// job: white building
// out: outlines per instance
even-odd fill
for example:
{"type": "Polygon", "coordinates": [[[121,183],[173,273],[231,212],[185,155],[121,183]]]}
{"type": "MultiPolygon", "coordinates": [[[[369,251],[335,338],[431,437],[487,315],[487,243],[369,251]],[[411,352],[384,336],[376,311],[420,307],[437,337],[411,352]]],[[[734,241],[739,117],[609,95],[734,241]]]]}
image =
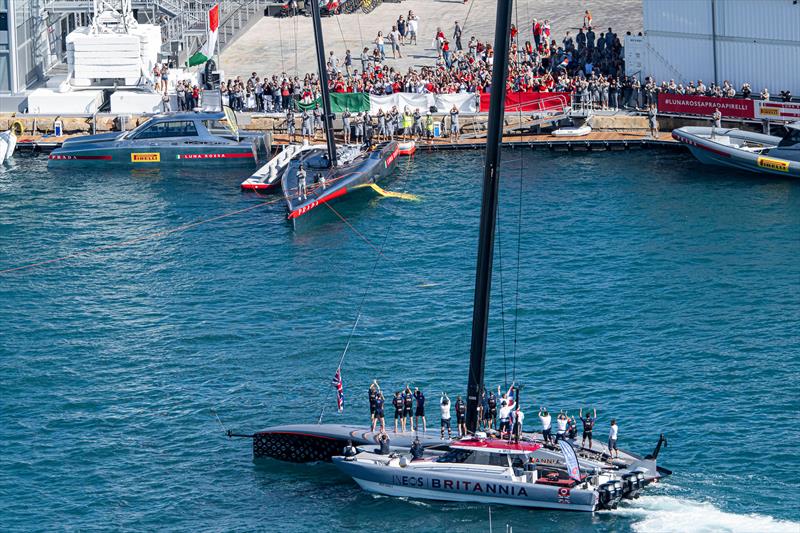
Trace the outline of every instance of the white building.
{"type": "Polygon", "coordinates": [[[658,82],[674,79],[676,83],[686,83],[700,79],[706,84],[728,80],[738,89],[747,81],[755,94],[766,86],[772,95],[788,89],[796,96],[800,96],[800,2],[796,0],[643,0],[644,37],[625,37],[626,74],[640,77],[651,76],[658,82]]]}

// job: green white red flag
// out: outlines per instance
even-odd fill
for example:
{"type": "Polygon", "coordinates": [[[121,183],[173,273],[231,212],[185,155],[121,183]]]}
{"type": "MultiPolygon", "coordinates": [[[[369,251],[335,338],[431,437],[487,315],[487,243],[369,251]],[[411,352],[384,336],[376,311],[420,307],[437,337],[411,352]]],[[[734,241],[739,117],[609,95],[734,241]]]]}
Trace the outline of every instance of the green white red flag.
{"type": "Polygon", "coordinates": [[[216,46],[218,36],[219,18],[219,4],[212,6],[208,13],[208,31],[206,43],[201,50],[189,58],[188,63],[189,67],[205,63],[213,56],[216,46]]]}

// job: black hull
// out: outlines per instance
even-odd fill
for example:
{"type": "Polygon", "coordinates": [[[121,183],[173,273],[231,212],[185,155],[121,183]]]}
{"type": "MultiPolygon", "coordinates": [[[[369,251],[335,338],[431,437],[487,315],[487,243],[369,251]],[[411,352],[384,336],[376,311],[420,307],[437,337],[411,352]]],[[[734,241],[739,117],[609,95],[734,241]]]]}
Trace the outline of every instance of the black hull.
{"type": "Polygon", "coordinates": [[[306,216],[316,208],[334,200],[340,199],[353,192],[385,178],[393,171],[399,152],[399,146],[397,142],[379,144],[376,149],[359,156],[351,162],[334,168],[327,168],[326,152],[321,149],[303,153],[289,165],[283,177],[282,186],[289,214],[288,219],[294,222],[301,217],[306,216]],[[306,181],[307,189],[304,197],[298,185],[297,171],[301,163],[307,172],[306,181]]]}

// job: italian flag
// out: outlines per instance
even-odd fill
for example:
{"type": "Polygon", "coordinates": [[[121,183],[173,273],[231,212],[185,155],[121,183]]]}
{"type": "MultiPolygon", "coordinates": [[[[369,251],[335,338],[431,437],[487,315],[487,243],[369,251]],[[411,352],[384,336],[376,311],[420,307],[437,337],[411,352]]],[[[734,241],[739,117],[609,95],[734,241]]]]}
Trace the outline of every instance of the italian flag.
{"type": "Polygon", "coordinates": [[[206,42],[202,49],[189,58],[188,63],[189,67],[204,63],[209,60],[213,55],[215,50],[218,35],[219,17],[219,4],[212,6],[208,13],[208,34],[206,42]]]}

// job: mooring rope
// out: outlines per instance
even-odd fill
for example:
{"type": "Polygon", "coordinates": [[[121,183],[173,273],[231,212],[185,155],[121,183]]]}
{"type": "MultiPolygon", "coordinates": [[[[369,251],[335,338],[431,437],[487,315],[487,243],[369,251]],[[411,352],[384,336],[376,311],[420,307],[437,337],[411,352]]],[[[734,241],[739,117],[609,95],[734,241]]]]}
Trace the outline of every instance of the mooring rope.
{"type": "Polygon", "coordinates": [[[151,233],[118,242],[78,251],[62,256],[45,260],[33,261],[17,266],[0,270],[0,275],[32,269],[61,262],[78,257],[85,256],[118,247],[122,247],[192,229],[201,225],[206,224],[237,215],[262,207],[275,204],[282,199],[266,202],[261,202],[257,204],[209,218],[199,220],[172,228],[151,233]]]}

